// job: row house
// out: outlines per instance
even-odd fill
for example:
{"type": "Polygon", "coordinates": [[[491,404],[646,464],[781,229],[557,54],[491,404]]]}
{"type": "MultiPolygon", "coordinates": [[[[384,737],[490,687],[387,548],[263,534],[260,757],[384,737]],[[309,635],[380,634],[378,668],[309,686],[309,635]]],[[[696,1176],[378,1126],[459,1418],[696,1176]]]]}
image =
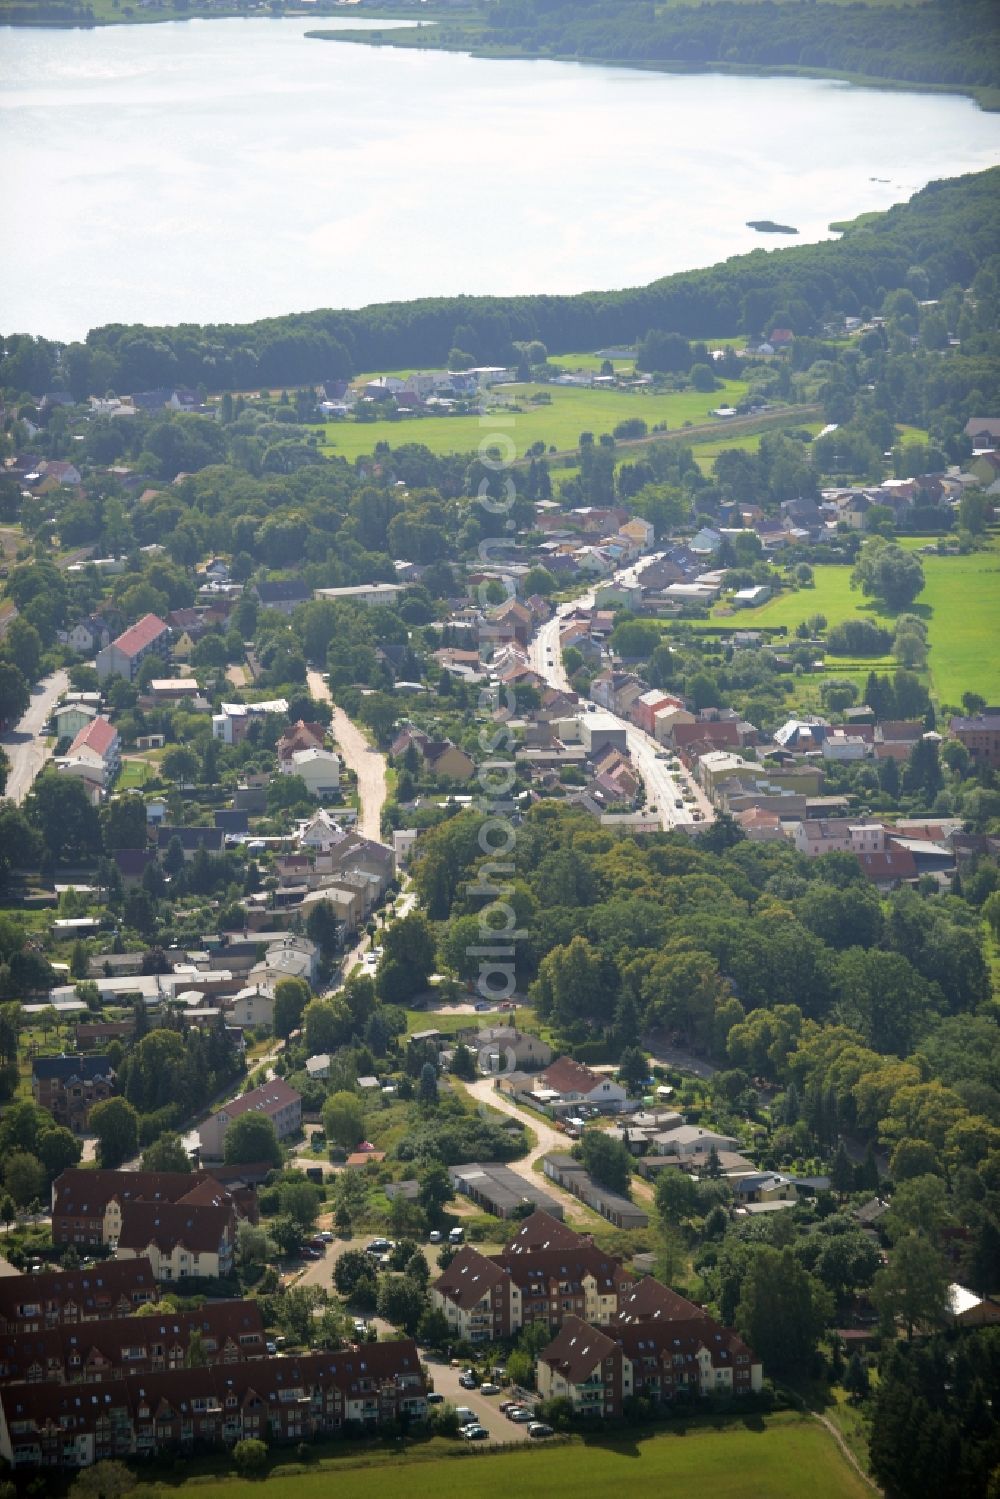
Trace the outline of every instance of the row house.
{"type": "Polygon", "coordinates": [[[250,1363],[137,1374],[84,1389],[56,1384],[13,1385],[0,1388],[0,1455],[14,1468],[80,1469],[102,1460],[148,1458],[206,1447],[231,1447],[239,1440],[253,1438],[275,1444],[338,1434],[348,1427],[373,1429],[402,1419],[421,1420],[426,1416],[426,1385],[415,1343],[408,1339],[289,1358],[271,1357],[250,1363]]]}
{"type": "Polygon", "coordinates": [[[32,1096],[37,1105],[48,1110],[59,1124],[79,1133],[86,1129],[92,1106],[111,1097],[115,1090],[116,1075],[109,1056],[100,1054],[36,1057],[32,1063],[32,1096]]]}
{"type": "Polygon", "coordinates": [[[206,1305],[194,1311],[118,1318],[80,1326],[65,1323],[33,1332],[0,1333],[0,1385],[16,1382],[101,1383],[135,1374],[183,1368],[196,1361],[210,1365],[262,1358],[266,1352],[266,1336],[259,1303],[251,1301],[224,1301],[206,1305]]]}
{"type": "Polygon", "coordinates": [[[59,1273],[49,1272],[0,1278],[0,1333],[36,1333],[44,1329],[131,1316],[157,1297],[158,1289],[149,1261],[141,1259],[127,1261],[108,1261],[86,1270],[59,1273]]]}

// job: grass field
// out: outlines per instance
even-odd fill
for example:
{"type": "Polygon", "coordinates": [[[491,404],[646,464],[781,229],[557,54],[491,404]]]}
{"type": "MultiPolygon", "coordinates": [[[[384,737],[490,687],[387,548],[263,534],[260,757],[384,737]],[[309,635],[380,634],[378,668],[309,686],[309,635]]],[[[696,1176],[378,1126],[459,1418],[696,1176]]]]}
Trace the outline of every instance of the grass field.
{"type": "MultiPolygon", "coordinates": [[[[319,1468],[283,1475],[279,1469],[267,1479],[268,1492],[276,1499],[326,1499],[334,1481],[350,1499],[380,1499],[405,1493],[408,1499],[469,1499],[506,1499],[513,1488],[527,1499],[578,1499],[582,1488],[615,1494],[679,1496],[691,1492],[710,1492],[714,1499],[798,1499],[807,1490],[811,1499],[861,1499],[872,1492],[849,1466],[830,1437],[815,1422],[779,1415],[755,1427],[758,1418],[709,1429],[703,1426],[637,1439],[627,1436],[463,1458],[441,1457],[349,1467],[346,1457],[319,1468]]],[[[248,1499],[259,1485],[237,1480],[197,1482],[198,1499],[248,1499]]]]}
{"type": "Polygon", "coordinates": [[[350,420],[323,424],[324,451],[350,460],[371,453],[379,441],[395,446],[409,442],[422,443],[435,453],[472,452],[495,440],[507,454],[509,438],[520,457],[539,440],[561,451],[576,449],[582,431],[591,431],[596,438],[626,419],[641,417],[650,428],[665,421],[671,431],[710,420],[709,413],[716,406],[734,404],[745,396],[747,385],[741,381],[727,381],[711,394],[694,391],[653,394],[529,384],[504,386],[502,398],[483,415],[386,419],[363,424],[350,420]],[[531,405],[532,395],[549,395],[552,401],[531,405]]]}
{"type": "MultiPolygon", "coordinates": [[[[926,584],[913,609],[928,621],[930,649],[929,666],[931,685],[939,701],[957,705],[964,691],[976,691],[992,702],[1000,696],[1000,656],[992,646],[1000,635],[1000,543],[995,539],[989,549],[961,557],[923,556],[926,584]]],[[[791,633],[804,618],[821,612],[831,626],[855,614],[891,626],[895,616],[850,587],[851,568],[823,564],[814,569],[815,587],[782,594],[757,609],[740,612],[740,627],[786,626],[791,633]]],[[[829,658],[829,671],[841,674],[835,658],[829,658]]],[[[865,674],[871,667],[881,668],[876,661],[864,665],[865,674]]]]}
{"type": "Polygon", "coordinates": [[[137,760],[124,760],[117,781],[116,790],[121,791],[141,788],[151,776],[151,769],[145,761],[137,760]]]}
{"type": "MultiPolygon", "coordinates": [[[[692,452],[695,460],[704,474],[709,475],[714,472],[715,459],[723,450],[738,449],[754,453],[758,450],[763,432],[742,434],[737,432],[729,436],[722,436],[717,440],[692,442],[692,452]]],[[[790,419],[789,423],[797,431],[807,431],[814,436],[822,429],[823,423],[816,421],[796,422],[790,419]]]]}

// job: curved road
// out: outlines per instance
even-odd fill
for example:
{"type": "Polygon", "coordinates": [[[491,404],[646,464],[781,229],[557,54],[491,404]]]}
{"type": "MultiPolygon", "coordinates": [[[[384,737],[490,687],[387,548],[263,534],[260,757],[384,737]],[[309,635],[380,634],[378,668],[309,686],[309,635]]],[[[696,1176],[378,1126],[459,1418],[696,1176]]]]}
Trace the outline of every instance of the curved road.
{"type": "Polygon", "coordinates": [[[333,700],[325,676],[317,670],[308,670],[307,680],[310,693],[316,700],[330,703],[333,715],[331,727],[344,762],[357,776],[360,805],[358,820],[358,829],[364,837],[381,842],[381,818],[386,799],[386,757],[373,748],[361,730],[333,700]]]}

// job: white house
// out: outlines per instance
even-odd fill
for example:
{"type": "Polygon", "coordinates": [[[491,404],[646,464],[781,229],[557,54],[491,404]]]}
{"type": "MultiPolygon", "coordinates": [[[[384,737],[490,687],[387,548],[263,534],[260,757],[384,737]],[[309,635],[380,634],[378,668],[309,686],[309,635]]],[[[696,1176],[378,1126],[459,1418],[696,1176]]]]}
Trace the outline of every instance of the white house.
{"type": "Polygon", "coordinates": [[[310,795],[319,798],[339,789],[340,763],[338,754],[316,746],[293,752],[288,763],[288,773],[300,776],[305,783],[310,795]]]}

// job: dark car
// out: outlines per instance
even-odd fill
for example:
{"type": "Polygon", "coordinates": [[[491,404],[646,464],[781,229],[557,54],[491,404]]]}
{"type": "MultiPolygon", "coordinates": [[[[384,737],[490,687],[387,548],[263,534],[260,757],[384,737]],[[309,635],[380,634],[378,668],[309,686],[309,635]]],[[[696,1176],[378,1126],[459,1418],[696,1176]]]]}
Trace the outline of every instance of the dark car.
{"type": "Polygon", "coordinates": [[[468,1373],[464,1373],[460,1375],[458,1382],[461,1388],[468,1390],[474,1390],[478,1386],[474,1375],[468,1373]]]}

